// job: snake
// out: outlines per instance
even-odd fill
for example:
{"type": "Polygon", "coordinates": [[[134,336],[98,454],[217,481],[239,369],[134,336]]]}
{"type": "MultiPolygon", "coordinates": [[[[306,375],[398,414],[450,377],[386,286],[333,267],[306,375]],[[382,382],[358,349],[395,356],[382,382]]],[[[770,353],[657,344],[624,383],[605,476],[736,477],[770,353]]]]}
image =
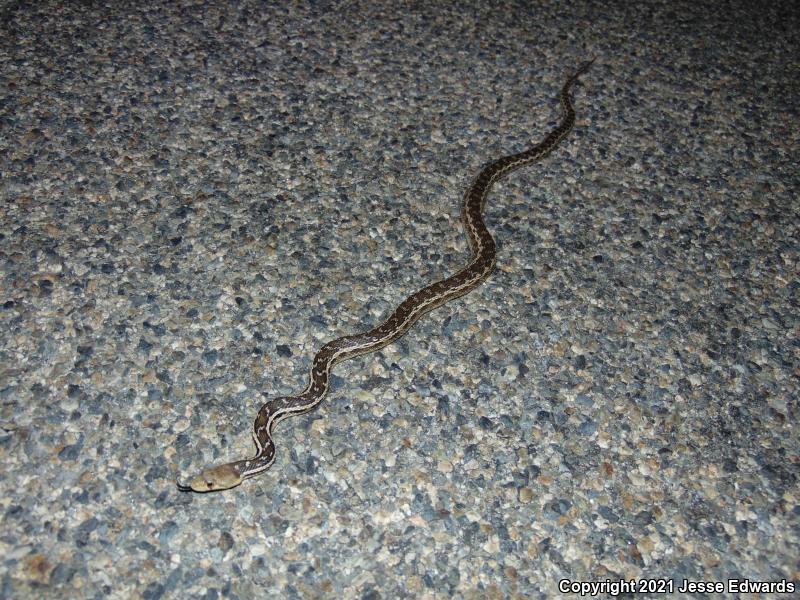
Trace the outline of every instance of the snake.
{"type": "Polygon", "coordinates": [[[560,91],[561,121],[541,142],[523,151],[496,159],[481,170],[463,197],[461,212],[464,229],[472,251],[471,261],[457,272],[444,279],[432,283],[408,296],[383,322],[368,331],[338,338],[326,343],[314,356],[308,383],[302,392],[292,396],[279,397],[262,404],[254,421],[252,436],[257,451],[252,458],[221,464],[204,469],[186,484],[176,482],[180,491],[207,492],[224,490],[238,486],[245,480],[266,472],[276,460],[276,446],[272,436],[274,427],[288,417],[306,414],[320,404],[329,390],[332,368],[341,361],[379,350],[402,336],[425,314],[475,289],[487,279],[494,269],[496,257],[496,244],[482,217],[488,195],[496,182],[513,171],[540,160],[550,154],[572,130],[575,122],[575,113],[570,97],[570,90],[579,77],[587,71],[594,61],[593,57],[580,65],[566,80],[560,91]]]}

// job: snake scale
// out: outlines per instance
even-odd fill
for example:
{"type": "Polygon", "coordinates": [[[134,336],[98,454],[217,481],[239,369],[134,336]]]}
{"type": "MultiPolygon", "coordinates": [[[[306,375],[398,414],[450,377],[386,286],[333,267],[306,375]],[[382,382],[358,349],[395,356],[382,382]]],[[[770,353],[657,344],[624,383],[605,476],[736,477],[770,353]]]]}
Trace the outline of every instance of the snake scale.
{"type": "Polygon", "coordinates": [[[308,384],[301,394],[273,399],[262,406],[254,422],[253,437],[257,451],[253,457],[207,468],[191,479],[188,485],[177,483],[179,491],[207,492],[228,489],[239,485],[242,481],[268,470],[275,461],[276,450],[272,435],[274,426],[287,417],[304,414],[315,408],[324,398],[329,388],[332,367],[343,360],[378,350],[403,336],[422,315],[478,287],[493,271],[496,256],[495,243],[482,218],[485,202],[494,183],[511,172],[546,157],[567,135],[575,123],[575,114],[570,97],[570,89],[576,81],[595,62],[593,58],[581,65],[566,81],[561,89],[560,98],[563,114],[561,122],[538,144],[522,152],[501,157],[482,169],[464,196],[462,207],[462,220],[472,251],[472,261],[453,275],[429,285],[412,294],[401,303],[386,320],[369,331],[336,339],[325,344],[314,357],[308,384]]]}

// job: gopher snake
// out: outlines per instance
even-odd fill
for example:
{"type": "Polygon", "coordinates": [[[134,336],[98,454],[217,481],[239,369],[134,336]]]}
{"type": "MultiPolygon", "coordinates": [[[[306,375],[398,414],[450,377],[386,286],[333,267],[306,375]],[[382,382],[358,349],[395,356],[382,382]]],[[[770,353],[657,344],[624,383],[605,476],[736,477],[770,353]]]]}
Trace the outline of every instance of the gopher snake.
{"type": "Polygon", "coordinates": [[[302,393],[294,396],[280,397],[265,403],[260,409],[254,423],[253,437],[257,451],[253,458],[219,465],[205,469],[191,480],[189,485],[177,484],[180,491],[209,492],[235,487],[244,480],[267,470],[275,460],[275,445],[272,438],[272,431],[275,425],[287,417],[307,413],[322,401],[329,387],[331,368],[340,361],[377,350],[402,337],[422,315],[478,287],[492,272],[496,257],[495,243],[482,218],[482,213],[488,193],[495,182],[512,171],[545,157],[564,139],[574,125],[575,115],[569,95],[572,84],[592,65],[593,58],[583,64],[565,81],[559,99],[564,113],[561,123],[540,143],[525,151],[497,159],[481,171],[465,195],[462,206],[462,220],[473,254],[471,262],[455,274],[427,286],[407,297],[384,322],[367,332],[338,338],[324,345],[314,358],[308,384],[302,393]]]}

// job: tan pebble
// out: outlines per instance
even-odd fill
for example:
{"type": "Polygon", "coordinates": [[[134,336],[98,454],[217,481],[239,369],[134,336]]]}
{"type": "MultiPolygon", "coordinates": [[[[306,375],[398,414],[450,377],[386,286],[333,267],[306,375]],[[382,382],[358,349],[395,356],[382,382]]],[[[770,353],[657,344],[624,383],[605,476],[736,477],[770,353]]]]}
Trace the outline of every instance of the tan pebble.
{"type": "Polygon", "coordinates": [[[29,579],[36,581],[43,584],[48,583],[50,574],[54,567],[46,558],[43,554],[33,554],[25,558],[23,562],[26,573],[29,579]]]}

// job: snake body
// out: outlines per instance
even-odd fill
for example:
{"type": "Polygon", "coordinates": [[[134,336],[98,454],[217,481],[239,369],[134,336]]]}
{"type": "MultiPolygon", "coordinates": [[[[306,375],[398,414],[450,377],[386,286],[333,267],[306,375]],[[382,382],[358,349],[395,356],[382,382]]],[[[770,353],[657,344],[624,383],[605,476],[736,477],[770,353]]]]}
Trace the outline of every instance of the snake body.
{"type": "Polygon", "coordinates": [[[570,90],[575,81],[592,65],[594,58],[582,64],[566,81],[561,89],[560,98],[563,114],[561,122],[538,144],[522,152],[500,158],[482,169],[464,196],[462,207],[462,217],[464,228],[472,250],[472,261],[453,275],[422,288],[405,299],[386,320],[369,331],[336,339],[325,344],[314,357],[308,384],[300,394],[273,399],[262,406],[254,422],[253,437],[257,453],[251,458],[209,467],[193,478],[188,485],[178,484],[180,491],[208,492],[226,489],[237,486],[244,480],[266,471],[275,461],[276,449],[272,436],[273,428],[284,419],[309,412],[323,400],[329,388],[331,369],[341,361],[378,350],[401,337],[426,313],[478,287],[493,271],[496,254],[495,243],[483,220],[482,215],[487,197],[494,183],[511,172],[541,159],[547,155],[567,136],[575,123],[575,114],[570,97],[570,90]]]}

